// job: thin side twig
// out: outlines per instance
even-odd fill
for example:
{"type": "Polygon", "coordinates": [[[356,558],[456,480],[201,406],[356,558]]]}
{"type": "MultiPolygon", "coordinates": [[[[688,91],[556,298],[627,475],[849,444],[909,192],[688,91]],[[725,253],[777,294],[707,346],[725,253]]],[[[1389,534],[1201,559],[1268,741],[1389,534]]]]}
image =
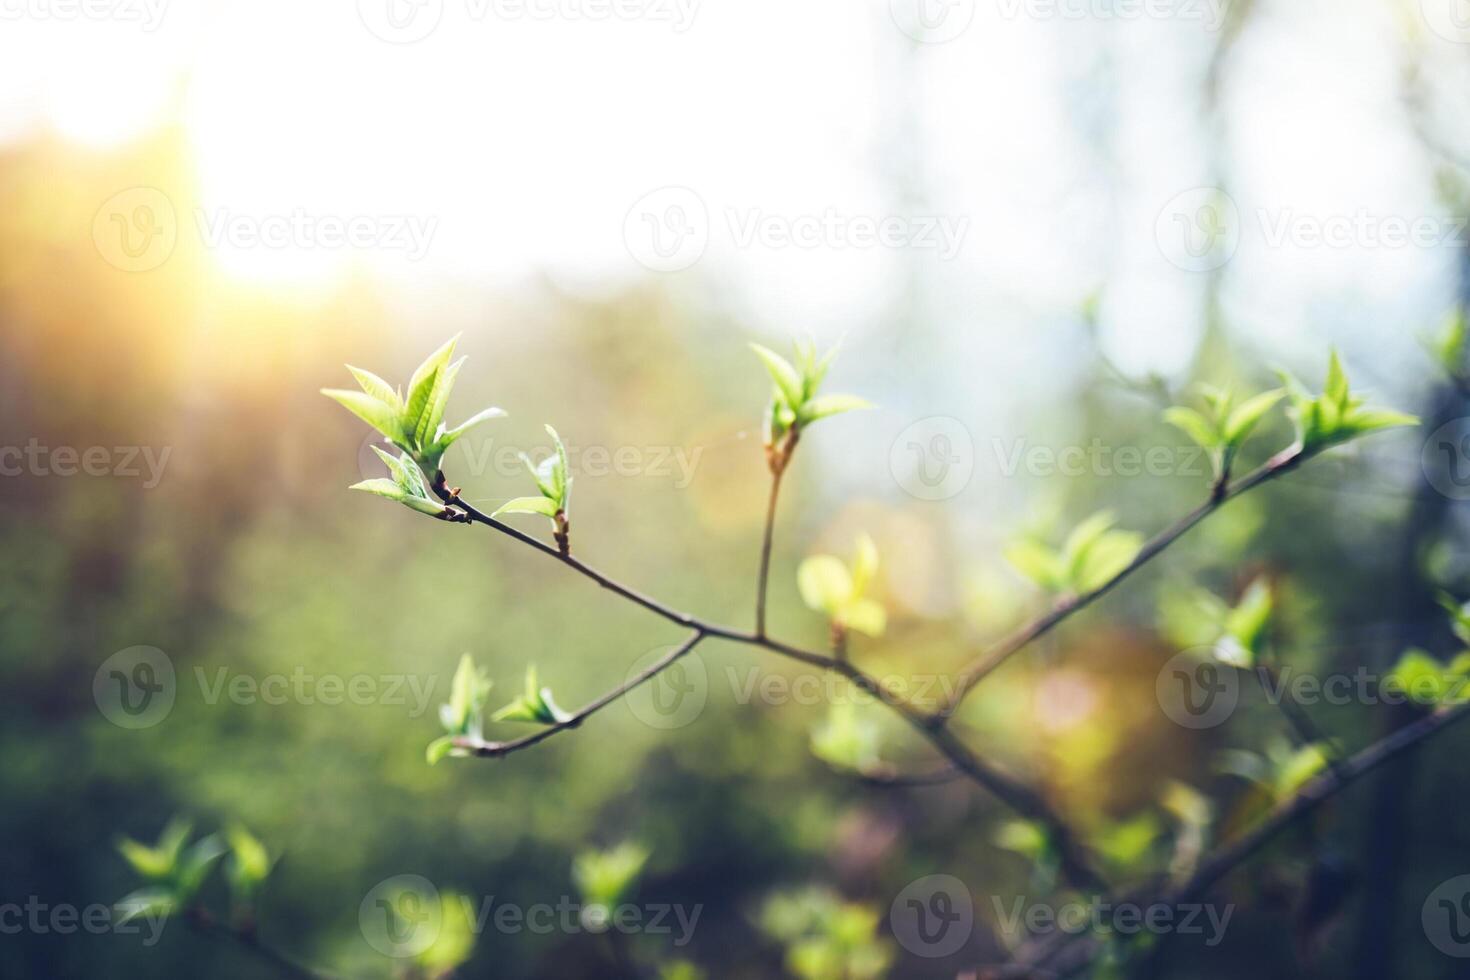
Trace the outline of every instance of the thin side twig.
{"type": "Polygon", "coordinates": [[[1008,659],[1108,592],[1167,549],[1186,533],[1229,501],[1298,466],[1305,459],[1300,452],[1287,450],[1240,480],[1212,492],[1208,499],[1144,544],[1132,561],[1109,580],[1089,592],[1063,600],[1049,612],[1022,626],[995,644],[961,670],[954,690],[940,714],[945,717],[951,716],[975,687],[1008,659]]]}

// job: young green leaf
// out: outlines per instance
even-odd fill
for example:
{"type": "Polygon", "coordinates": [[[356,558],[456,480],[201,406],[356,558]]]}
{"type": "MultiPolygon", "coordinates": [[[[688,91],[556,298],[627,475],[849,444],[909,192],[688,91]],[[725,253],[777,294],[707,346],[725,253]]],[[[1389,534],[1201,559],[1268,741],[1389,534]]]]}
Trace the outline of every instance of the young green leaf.
{"type": "Polygon", "coordinates": [[[434,765],[452,752],[454,748],[455,736],[445,736],[434,739],[426,748],[426,760],[429,765],[434,765]]]}
{"type": "MultiPolygon", "coordinates": [[[[359,392],[336,389],[322,389],[322,393],[336,400],[376,429],[408,456],[424,474],[436,474],[446,450],[473,427],[489,419],[505,415],[500,409],[492,408],[480,412],[464,423],[451,429],[443,422],[448,400],[465,359],[451,360],[459,336],[455,336],[426,359],[413,373],[406,397],[377,374],[348,365],[348,369],[363,390],[359,392]]],[[[426,509],[415,504],[409,504],[417,509],[426,509]]]]}
{"type": "Polygon", "coordinates": [[[1467,340],[1470,340],[1470,323],[1462,306],[1457,305],[1446,318],[1438,333],[1428,341],[1429,351],[1450,379],[1464,380],[1466,371],[1467,340]]]}
{"type": "Polygon", "coordinates": [[[181,854],[174,880],[174,895],[179,904],[187,906],[194,898],[210,871],[227,850],[226,846],[217,835],[211,834],[197,841],[181,854]]]}
{"type": "Polygon", "coordinates": [[[171,889],[157,886],[135,890],[114,903],[114,921],[119,927],[139,918],[147,918],[152,919],[165,918],[177,911],[179,905],[171,889]]]}
{"type": "Polygon", "coordinates": [[[1194,409],[1182,406],[1175,406],[1165,410],[1163,417],[1166,422],[1181,430],[1203,449],[1212,452],[1218,451],[1222,446],[1222,435],[1216,427],[1213,421],[1194,409]]]}
{"type": "Polygon", "coordinates": [[[652,853],[644,846],[632,842],[625,842],[607,850],[587,850],[577,855],[573,862],[572,876],[585,902],[611,908],[621,903],[630,893],[652,853]]]}
{"type": "Polygon", "coordinates": [[[539,463],[522,453],[521,458],[534,480],[541,497],[517,497],[497,510],[492,517],[504,514],[536,514],[550,519],[558,535],[565,534],[566,518],[569,506],[569,492],[572,479],[569,472],[568,454],[562,441],[553,426],[546,425],[545,429],[552,440],[554,452],[539,463]]]}
{"type": "Polygon", "coordinates": [[[324,389],[320,392],[335,400],[393,442],[402,445],[409,441],[403,427],[403,413],[401,409],[367,393],[342,389],[324,389]]]}
{"type": "Polygon", "coordinates": [[[808,607],[824,614],[836,626],[875,637],[879,636],[886,630],[886,612],[880,604],[867,597],[866,593],[877,575],[879,560],[876,544],[864,533],[857,540],[854,557],[850,567],[834,556],[826,555],[810,556],[799,565],[797,575],[799,592],[808,607]]]}
{"type": "Polygon", "coordinates": [[[804,387],[802,378],[794,367],[783,357],[763,345],[751,343],[750,347],[764,365],[773,382],[780,397],[789,408],[797,411],[805,402],[804,387]]]}
{"type": "Polygon", "coordinates": [[[476,666],[471,656],[467,653],[462,655],[451,683],[450,701],[440,706],[440,720],[448,736],[468,736],[478,738],[482,733],[481,716],[493,684],[487,673],[476,666]]]}
{"type": "Polygon", "coordinates": [[[1467,687],[1466,667],[1470,667],[1470,659],[1462,655],[1447,665],[1421,649],[1409,649],[1402,654],[1384,681],[1385,687],[1406,696],[1412,701],[1422,706],[1431,707],[1444,703],[1462,703],[1467,687]]]}
{"type": "Polygon", "coordinates": [[[229,845],[230,854],[225,866],[226,877],[235,903],[241,906],[248,906],[261,885],[268,876],[273,864],[273,859],[263,844],[242,825],[236,823],[229,826],[226,831],[226,839],[229,845]]]}
{"type": "Polygon", "coordinates": [[[1226,418],[1222,434],[1227,444],[1233,448],[1238,449],[1264,416],[1287,395],[1283,389],[1273,389],[1252,397],[1232,410],[1226,418]]]}
{"type": "Polygon", "coordinates": [[[797,413],[797,419],[801,425],[807,425],[819,420],[850,411],[872,408],[872,404],[866,400],[856,396],[842,394],[819,395],[806,402],[797,413]]]}
{"type": "Polygon", "coordinates": [[[805,559],[798,568],[798,589],[807,607],[832,617],[851,600],[853,593],[853,579],[847,568],[840,559],[829,555],[817,555],[805,559]]]}
{"type": "Polygon", "coordinates": [[[432,942],[413,958],[418,970],[412,976],[421,976],[430,980],[445,980],[455,975],[457,968],[469,960],[475,948],[477,923],[473,914],[475,903],[469,896],[452,891],[444,891],[439,897],[438,905],[440,913],[432,942]]]}
{"type": "Polygon", "coordinates": [[[1067,572],[1060,555],[1043,543],[1033,538],[1027,537],[1014,541],[1005,547],[1003,554],[1006,561],[1025,577],[1047,591],[1061,591],[1066,588],[1067,572]]]}
{"type": "Polygon", "coordinates": [[[1313,397],[1298,380],[1285,371],[1280,372],[1285,383],[1290,401],[1289,411],[1296,428],[1296,449],[1304,456],[1312,455],[1372,432],[1390,428],[1419,424],[1417,417],[1391,410],[1364,406],[1362,400],[1353,396],[1338,354],[1334,349],[1330,356],[1328,372],[1323,394],[1313,397]]]}
{"type": "Polygon", "coordinates": [[[150,847],[130,838],[121,838],[117,845],[119,852],[137,872],[147,880],[156,881],[170,880],[175,875],[181,852],[192,830],[192,822],[175,816],[165,827],[155,845],[150,847]]]}
{"type": "Polygon", "coordinates": [[[832,704],[826,719],[813,728],[811,735],[811,752],[837,770],[848,770],[860,773],[870,772],[879,764],[879,747],[877,727],[871,719],[859,718],[856,706],[851,700],[832,704]]]}
{"type": "Polygon", "coordinates": [[[811,343],[797,343],[795,364],[760,344],[749,345],[765,366],[774,384],[773,395],[764,415],[764,439],[769,465],[773,473],[780,473],[787,463],[801,429],[819,420],[852,410],[871,407],[865,400],[851,395],[819,395],[818,391],[837,352],[836,346],[819,359],[811,343]]]}
{"type": "Polygon", "coordinates": [[[359,482],[350,488],[374,494],[402,503],[419,512],[437,516],[447,510],[442,502],[432,495],[417,464],[405,453],[396,459],[376,446],[371,446],[373,450],[390,470],[391,478],[375,478],[359,482]]]}
{"type": "Polygon", "coordinates": [[[1456,637],[1463,643],[1470,644],[1470,603],[1462,603],[1448,593],[1440,592],[1437,598],[1440,605],[1449,615],[1451,629],[1456,637]]]}
{"type": "Polygon", "coordinates": [[[401,394],[391,385],[383,379],[372,372],[349,365],[345,366],[358,382],[363,392],[368,395],[377,399],[386,405],[401,413],[404,406],[401,394]]]}
{"type": "Polygon", "coordinates": [[[539,686],[535,666],[530,666],[527,670],[524,693],[515,700],[503,707],[492,716],[493,721],[517,721],[550,725],[567,721],[571,716],[557,705],[549,688],[539,686]]]}
{"type": "Polygon", "coordinates": [[[1228,665],[1243,668],[1253,667],[1260,653],[1273,610],[1273,601],[1269,583],[1263,578],[1256,578],[1246,589],[1239,602],[1226,613],[1222,624],[1223,633],[1215,648],[1216,657],[1228,665]]]}
{"type": "Polygon", "coordinates": [[[491,517],[498,517],[503,514],[535,514],[554,519],[557,509],[555,501],[543,496],[539,497],[521,497],[512,499],[495,511],[491,517]]]}
{"type": "Polygon", "coordinates": [[[1199,389],[1206,407],[1204,413],[1181,405],[1165,410],[1164,420],[1182,431],[1208,453],[1216,481],[1221,481],[1228,476],[1235,457],[1262,419],[1285,395],[1284,391],[1276,389],[1256,395],[1236,406],[1231,392],[1200,384],[1199,389]]]}

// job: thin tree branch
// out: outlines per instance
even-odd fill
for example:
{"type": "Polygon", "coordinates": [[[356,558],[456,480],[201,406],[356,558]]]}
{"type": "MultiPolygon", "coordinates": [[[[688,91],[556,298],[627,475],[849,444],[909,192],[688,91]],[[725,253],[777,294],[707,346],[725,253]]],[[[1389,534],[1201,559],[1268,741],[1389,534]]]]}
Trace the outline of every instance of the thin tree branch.
{"type": "MultiPolygon", "coordinates": [[[[1148,903],[1179,906],[1200,896],[1237,867],[1255,855],[1282,832],[1311,813],[1360,778],[1469,716],[1470,702],[1442,708],[1385,736],[1332,768],[1328,768],[1278,805],[1250,830],[1217,849],[1186,882],[1148,903]]],[[[1055,963],[1067,950],[1086,940],[1084,948],[1060,965],[1050,967],[1060,976],[1072,976],[1091,962],[1099,947],[1086,932],[1060,934],[1056,942],[1047,944],[1021,965],[1028,967],[1044,967],[1055,963]]]]}
{"type": "Polygon", "coordinates": [[[1279,693],[1276,704],[1296,735],[1299,745],[1321,744],[1324,755],[1331,767],[1341,770],[1342,762],[1337,746],[1316,724],[1304,707],[1298,703],[1282,682],[1280,673],[1270,665],[1264,664],[1257,667],[1256,676],[1269,701],[1271,692],[1266,683],[1268,679],[1279,693]]]}
{"type": "Polygon", "coordinates": [[[1287,450],[1240,480],[1214,491],[1208,499],[1145,544],[1131,562],[1105,583],[1082,595],[1065,598],[1049,612],[1014,631],[961,670],[952,694],[940,713],[945,718],[951,716],[971,691],[991,673],[1008,659],[1114,588],[1125,579],[1163,552],[1186,533],[1230,500],[1298,466],[1305,459],[1299,451],[1287,450]]]}
{"type": "Polygon", "coordinates": [[[891,765],[880,766],[861,772],[860,777],[865,783],[875,786],[900,788],[942,785],[964,778],[965,774],[952,764],[928,771],[915,773],[906,773],[891,765]]]}
{"type": "Polygon", "coordinates": [[[784,467],[773,470],[765,521],[757,582],[755,636],[766,637],[766,612],[769,571],[773,545],[774,528],[778,499],[784,467]]]}
{"type": "Polygon", "coordinates": [[[478,756],[487,757],[501,757],[537,744],[563,731],[579,727],[586,718],[619,699],[672,665],[695,648],[708,634],[701,630],[697,630],[680,645],[632,678],[586,705],[561,722],[547,726],[532,734],[508,741],[492,742],[470,738],[456,738],[453,744],[478,756]]]}
{"type": "Polygon", "coordinates": [[[334,980],[330,974],[322,973],[295,960],[283,952],[263,942],[254,930],[239,929],[218,920],[205,909],[193,908],[185,912],[185,921],[201,934],[223,938],[250,952],[259,959],[273,966],[279,975],[304,980],[334,980]]]}
{"type": "MultiPolygon", "coordinates": [[[[618,595],[666,619],[695,631],[688,649],[705,637],[718,638],[761,648],[815,667],[838,673],[900,715],[963,774],[1027,818],[1045,824],[1061,856],[1062,871],[1077,885],[1093,889],[1107,887],[1104,878],[1094,869],[1071,830],[1042,795],[1013,776],[985,762],[939,722],[943,719],[919,708],[850,662],[753,633],[711,623],[667,606],[617,582],[584,563],[490,517],[459,498],[440,472],[433,481],[433,488],[444,502],[462,511],[468,523],[480,523],[499,531],[570,567],[618,595]]],[[[458,739],[455,744],[480,756],[499,757],[538,743],[577,724],[591,712],[584,708],[569,721],[509,742],[488,742],[458,739]]],[[[632,685],[613,690],[588,706],[594,711],[625,694],[632,685]]],[[[636,679],[639,684],[671,665],[676,658],[665,658],[636,679]]]]}

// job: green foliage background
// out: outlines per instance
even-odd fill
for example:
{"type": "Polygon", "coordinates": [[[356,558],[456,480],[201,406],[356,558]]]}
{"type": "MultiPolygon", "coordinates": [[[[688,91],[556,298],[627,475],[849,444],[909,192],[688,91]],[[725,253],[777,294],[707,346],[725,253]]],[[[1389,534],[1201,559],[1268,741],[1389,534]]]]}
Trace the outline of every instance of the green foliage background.
{"type": "MultiPolygon", "coordinates": [[[[5,477],[0,525],[0,872],[5,900],[111,904],[134,884],[114,845],[120,834],[150,840],[174,813],[213,829],[238,818],[282,857],[262,897],[262,931],[301,959],[353,976],[389,970],[358,931],[357,903],[382,878],[411,872],[463,893],[527,905],[573,895],[572,858],[588,846],[639,840],[652,850],[637,900],[704,906],[693,944],[684,951],[638,936],[648,962],[688,957],[719,977],[770,977],[783,969],[784,949],[759,927],[762,904],[780,890],[818,885],[879,915],[911,879],[941,871],[965,880],[993,925],[992,896],[1032,895],[1028,863],[992,842],[1007,812],[964,783],[904,792],[873,788],[832,771],[807,750],[821,707],[738,703],[728,672],[797,675],[800,667],[712,640],[700,649],[711,679],[709,703],[694,725],[662,733],[617,705],[573,733],[506,760],[423,760],[458,659],[470,652],[509,697],[532,661],[565,705],[578,705],[623,679],[634,658],[678,639],[677,631],[510,541],[482,530],[437,523],[345,488],[358,479],[365,427],[316,393],[341,381],[344,360],[401,378],[434,342],[461,328],[468,355],[452,417],[495,403],[511,411],[465,443],[542,447],[545,421],[578,446],[705,446],[693,484],[677,489],[667,477],[577,477],[574,535],[578,555],[672,604],[723,622],[748,623],[766,476],[759,424],[770,386],[746,348],[750,331],[678,294],[651,289],[591,300],[538,285],[440,313],[431,303],[404,315],[367,285],[309,301],[252,294],[218,278],[188,247],[147,279],[116,272],[64,228],[87,222],[103,190],[179,157],[165,137],[136,159],[100,164],[43,144],[0,161],[0,444],[170,446],[164,480],[152,490],[123,477],[5,477]],[[422,717],[396,705],[207,704],[195,677],[228,674],[409,675],[435,687],[422,717]],[[139,732],[113,727],[92,702],[92,675],[110,653],[140,643],[164,649],[178,669],[179,699],[166,722],[139,732]],[[62,180],[45,215],[18,205],[62,180]]],[[[1079,823],[1097,830],[1151,809],[1171,779],[1208,791],[1238,820],[1250,801],[1212,763],[1222,748],[1261,750],[1284,733],[1275,710],[1254,696],[1226,727],[1186,737],[1156,709],[1153,683],[1178,634],[1159,630],[1158,606],[1172,584],[1192,580],[1229,596],[1262,574],[1279,586],[1282,648],[1298,669],[1386,668],[1407,645],[1455,649],[1433,592],[1469,586],[1458,512],[1420,474],[1420,431],[1387,436],[1371,450],[1328,457],[1228,508],[1127,586],[990,680],[962,717],[974,745],[1046,783],[1079,823]],[[1046,703],[1080,693],[1089,709],[1074,722],[1047,721],[1046,703]]],[[[794,570],[807,553],[849,554],[857,530],[871,530],[884,556],[890,628],[882,640],[856,642],[853,655],[877,674],[953,671],[979,644],[1038,607],[1038,595],[1000,561],[1003,544],[1029,527],[1050,537],[1101,507],[1146,533],[1204,497],[1208,478],[993,478],[943,507],[907,497],[889,474],[888,441],[909,420],[944,410],[927,384],[965,385],[951,339],[921,323],[850,342],[833,376],[894,413],[826,422],[797,453],[777,539],[771,618],[777,634],[820,647],[826,626],[799,602],[794,570]]],[[[1399,978],[1450,977],[1453,966],[1423,940],[1417,898],[1470,861],[1460,761],[1470,733],[1451,734],[1392,775],[1368,780],[1224,889],[1241,908],[1221,951],[1175,943],[1163,965],[1175,977],[1295,976],[1291,911],[1316,860],[1348,863],[1355,879],[1312,969],[1346,976],[1366,929],[1393,937],[1399,978]]],[[[1036,341],[1039,396],[1024,401],[1019,434],[1051,444],[1181,445],[1154,402],[1122,387],[1090,353],[1082,314],[1036,341]]],[[[172,923],[156,949],[118,935],[7,935],[1,973],[10,976],[271,976],[269,969],[172,923]]],[[[482,934],[467,976],[590,976],[607,969],[608,949],[589,935],[508,935],[482,934]]],[[[1375,380],[1386,402],[1424,414],[1428,429],[1464,408],[1427,359],[1411,376],[1375,380]]],[[[1198,376],[1267,387],[1278,352],[1239,347],[1221,326],[1199,355],[1198,376]]],[[[946,977],[997,955],[983,928],[962,956],[931,963],[894,949],[893,976],[946,977]]],[[[1328,733],[1357,748],[1389,721],[1382,708],[1350,706],[1313,712],[1328,733]]],[[[459,475],[455,449],[445,467],[471,501],[500,502],[527,491],[525,475],[459,475]]],[[[876,712],[885,759],[924,769],[933,760],[889,719],[876,712]]],[[[1279,414],[1244,453],[1253,463],[1291,438],[1279,414]]],[[[1016,427],[971,417],[980,455],[1016,427]]],[[[1291,365],[1319,391],[1325,342],[1291,365]]],[[[1373,365],[1372,351],[1346,349],[1347,362],[1373,365]]]]}

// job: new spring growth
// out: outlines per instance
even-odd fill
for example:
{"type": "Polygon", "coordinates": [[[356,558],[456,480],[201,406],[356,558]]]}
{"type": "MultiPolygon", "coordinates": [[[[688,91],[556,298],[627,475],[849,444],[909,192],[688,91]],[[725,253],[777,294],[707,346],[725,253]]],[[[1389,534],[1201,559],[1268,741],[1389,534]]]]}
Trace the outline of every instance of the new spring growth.
{"type": "Polygon", "coordinates": [[[555,452],[537,464],[522,452],[521,458],[534,480],[541,495],[515,498],[496,510],[492,516],[497,517],[503,514],[539,514],[551,520],[555,539],[561,555],[570,555],[568,506],[572,479],[569,473],[568,454],[556,430],[546,424],[545,429],[553,441],[555,452]]]}
{"type": "Polygon", "coordinates": [[[854,556],[849,565],[832,555],[815,555],[804,560],[798,568],[798,588],[804,602],[811,608],[826,615],[832,628],[834,645],[840,653],[844,648],[849,629],[873,637],[881,636],[886,627],[886,612],[883,606],[866,595],[877,574],[879,563],[877,548],[870,536],[863,534],[857,538],[854,556]]]}
{"type": "Polygon", "coordinates": [[[751,348],[763,363],[773,382],[773,393],[764,418],[764,444],[769,468],[774,475],[779,475],[787,464],[803,429],[817,420],[851,410],[871,407],[870,403],[856,396],[840,394],[819,395],[818,390],[839,348],[835,347],[819,358],[813,344],[797,342],[795,365],[763,345],[751,344],[751,348]]]}
{"type": "Polygon", "coordinates": [[[374,447],[389,469],[391,477],[364,481],[353,487],[395,500],[417,511],[450,520],[463,520],[462,516],[446,510],[430,492],[429,479],[436,486],[443,482],[439,464],[448,448],[482,422],[505,415],[502,410],[491,406],[451,429],[443,423],[447,402],[465,358],[452,361],[458,334],[431,355],[413,372],[406,394],[371,372],[347,365],[362,390],[322,389],[322,393],[337,401],[382,434],[403,454],[396,459],[374,447]]]}

